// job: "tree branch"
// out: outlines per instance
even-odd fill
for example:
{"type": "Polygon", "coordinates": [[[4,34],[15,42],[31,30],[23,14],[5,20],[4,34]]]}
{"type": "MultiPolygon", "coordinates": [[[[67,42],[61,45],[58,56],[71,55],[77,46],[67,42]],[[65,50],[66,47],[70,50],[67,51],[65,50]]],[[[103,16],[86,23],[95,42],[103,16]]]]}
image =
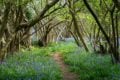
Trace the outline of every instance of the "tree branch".
{"type": "Polygon", "coordinates": [[[105,37],[109,45],[111,45],[111,43],[109,38],[107,34],[103,28],[102,24],[100,22],[97,16],[88,3],[87,0],[83,0],[83,1],[87,8],[90,12],[98,25],[99,28],[105,37]]]}
{"type": "Polygon", "coordinates": [[[58,2],[60,1],[58,0],[53,0],[52,2],[46,5],[44,9],[40,12],[40,14],[30,21],[25,23],[21,23],[17,28],[16,31],[18,31],[22,29],[23,28],[29,28],[33,26],[37,23],[44,18],[44,16],[48,10],[52,7],[58,2]]]}

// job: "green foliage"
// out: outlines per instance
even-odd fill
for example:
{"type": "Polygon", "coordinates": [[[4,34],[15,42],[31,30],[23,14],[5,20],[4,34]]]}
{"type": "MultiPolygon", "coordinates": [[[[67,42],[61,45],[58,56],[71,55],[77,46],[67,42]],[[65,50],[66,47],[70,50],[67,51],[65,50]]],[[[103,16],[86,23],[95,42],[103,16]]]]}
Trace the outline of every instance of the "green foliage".
{"type": "Polygon", "coordinates": [[[58,66],[55,62],[51,57],[47,56],[48,53],[49,55],[48,51],[51,52],[48,50],[47,52],[47,49],[43,48],[41,49],[33,47],[31,51],[27,50],[23,50],[19,53],[16,54],[12,56],[9,56],[9,58],[5,60],[3,64],[0,65],[0,80],[61,80],[61,73],[58,66]]]}
{"type": "Polygon", "coordinates": [[[88,53],[81,49],[82,50],[77,50],[73,53],[70,53],[66,55],[64,55],[65,57],[64,59],[66,63],[70,65],[71,67],[70,66],[71,71],[73,71],[79,74],[80,76],[80,80],[119,80],[120,78],[120,65],[114,65],[111,63],[111,59],[109,55],[101,56],[102,55],[97,55],[92,53],[88,53]]]}
{"type": "Polygon", "coordinates": [[[50,48],[55,52],[59,52],[65,54],[71,53],[75,51],[74,50],[78,47],[77,46],[74,42],[57,42],[59,43],[49,45],[49,49],[50,48]]]}

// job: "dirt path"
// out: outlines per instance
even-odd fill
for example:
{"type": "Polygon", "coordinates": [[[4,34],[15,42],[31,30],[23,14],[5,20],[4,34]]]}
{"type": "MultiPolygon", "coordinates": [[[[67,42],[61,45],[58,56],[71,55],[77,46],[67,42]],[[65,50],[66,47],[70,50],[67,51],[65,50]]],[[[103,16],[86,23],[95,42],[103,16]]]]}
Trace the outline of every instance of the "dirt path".
{"type": "Polygon", "coordinates": [[[65,64],[60,54],[61,53],[55,53],[53,56],[54,59],[60,67],[62,72],[63,78],[63,80],[78,80],[78,76],[74,73],[69,71],[68,65],[65,64]]]}

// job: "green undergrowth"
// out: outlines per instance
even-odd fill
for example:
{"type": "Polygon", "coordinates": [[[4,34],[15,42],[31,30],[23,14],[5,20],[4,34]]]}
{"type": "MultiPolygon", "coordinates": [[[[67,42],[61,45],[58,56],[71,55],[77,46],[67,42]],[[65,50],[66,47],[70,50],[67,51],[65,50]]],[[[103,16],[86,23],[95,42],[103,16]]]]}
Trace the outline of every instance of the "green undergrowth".
{"type": "Polygon", "coordinates": [[[49,47],[47,48],[51,48],[51,51],[55,52],[59,52],[64,54],[65,55],[69,53],[73,53],[74,52],[76,48],[78,48],[76,44],[73,42],[57,42],[59,43],[49,44],[49,47]]]}
{"type": "Polygon", "coordinates": [[[20,52],[8,57],[0,66],[0,80],[61,80],[62,77],[61,72],[58,65],[56,63],[50,56],[47,56],[52,52],[51,49],[46,48],[42,48],[32,47],[32,49],[30,50],[21,50],[20,52]]]}
{"type": "Polygon", "coordinates": [[[110,55],[103,55],[105,56],[95,54],[95,53],[90,52],[86,52],[83,48],[78,48],[74,42],[58,42],[60,43],[49,44],[49,45],[46,49],[54,53],[56,52],[60,52],[62,55],[66,64],[70,65],[70,70],[73,72],[77,73],[79,76],[80,80],[120,80],[120,65],[118,64],[114,64],[114,65],[112,64],[110,55]]]}
{"type": "Polygon", "coordinates": [[[0,80],[62,80],[62,77],[61,72],[59,67],[56,63],[52,58],[51,55],[57,52],[61,53],[66,64],[67,64],[71,67],[69,67],[70,71],[77,73],[79,76],[80,80],[120,80],[120,65],[118,64],[114,64],[114,66],[111,62],[111,59],[109,55],[104,55],[104,56],[89,52],[85,52],[83,48],[78,48],[74,42],[60,42],[56,43],[52,43],[50,44],[46,47],[32,47],[31,50],[23,49],[19,52],[13,55],[8,57],[0,66],[0,80]]]}
{"type": "MultiPolygon", "coordinates": [[[[47,56],[51,55],[51,53],[59,52],[67,54],[67,53],[74,52],[74,51],[77,47],[78,46],[74,43],[76,42],[59,42],[55,43],[51,43],[47,45],[49,46],[45,47],[38,47],[38,45],[34,45],[36,46],[35,49],[36,49],[36,47],[38,48],[37,49],[43,51],[45,55],[49,55],[47,56]]],[[[34,47],[33,48],[34,50],[34,47]]],[[[43,53],[42,52],[42,54],[43,54],[43,53]]]]}
{"type": "Polygon", "coordinates": [[[76,48],[73,53],[65,54],[63,54],[65,63],[69,65],[70,65],[70,70],[77,73],[79,75],[80,79],[81,80],[120,80],[120,65],[118,64],[114,65],[111,63],[111,59],[109,55],[107,55],[103,56],[94,54],[95,53],[85,52],[82,48],[81,50],[79,49],[77,50],[76,48]]]}

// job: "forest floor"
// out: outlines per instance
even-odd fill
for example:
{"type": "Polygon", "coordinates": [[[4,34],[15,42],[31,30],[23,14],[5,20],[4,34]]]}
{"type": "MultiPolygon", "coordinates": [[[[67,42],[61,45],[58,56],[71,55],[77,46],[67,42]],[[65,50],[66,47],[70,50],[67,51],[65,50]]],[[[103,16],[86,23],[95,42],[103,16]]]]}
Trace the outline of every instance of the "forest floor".
{"type": "Polygon", "coordinates": [[[78,80],[78,75],[72,72],[70,72],[69,67],[67,64],[65,64],[63,59],[60,53],[58,52],[54,54],[53,57],[53,58],[60,67],[60,69],[62,72],[63,80],[78,80]]]}

